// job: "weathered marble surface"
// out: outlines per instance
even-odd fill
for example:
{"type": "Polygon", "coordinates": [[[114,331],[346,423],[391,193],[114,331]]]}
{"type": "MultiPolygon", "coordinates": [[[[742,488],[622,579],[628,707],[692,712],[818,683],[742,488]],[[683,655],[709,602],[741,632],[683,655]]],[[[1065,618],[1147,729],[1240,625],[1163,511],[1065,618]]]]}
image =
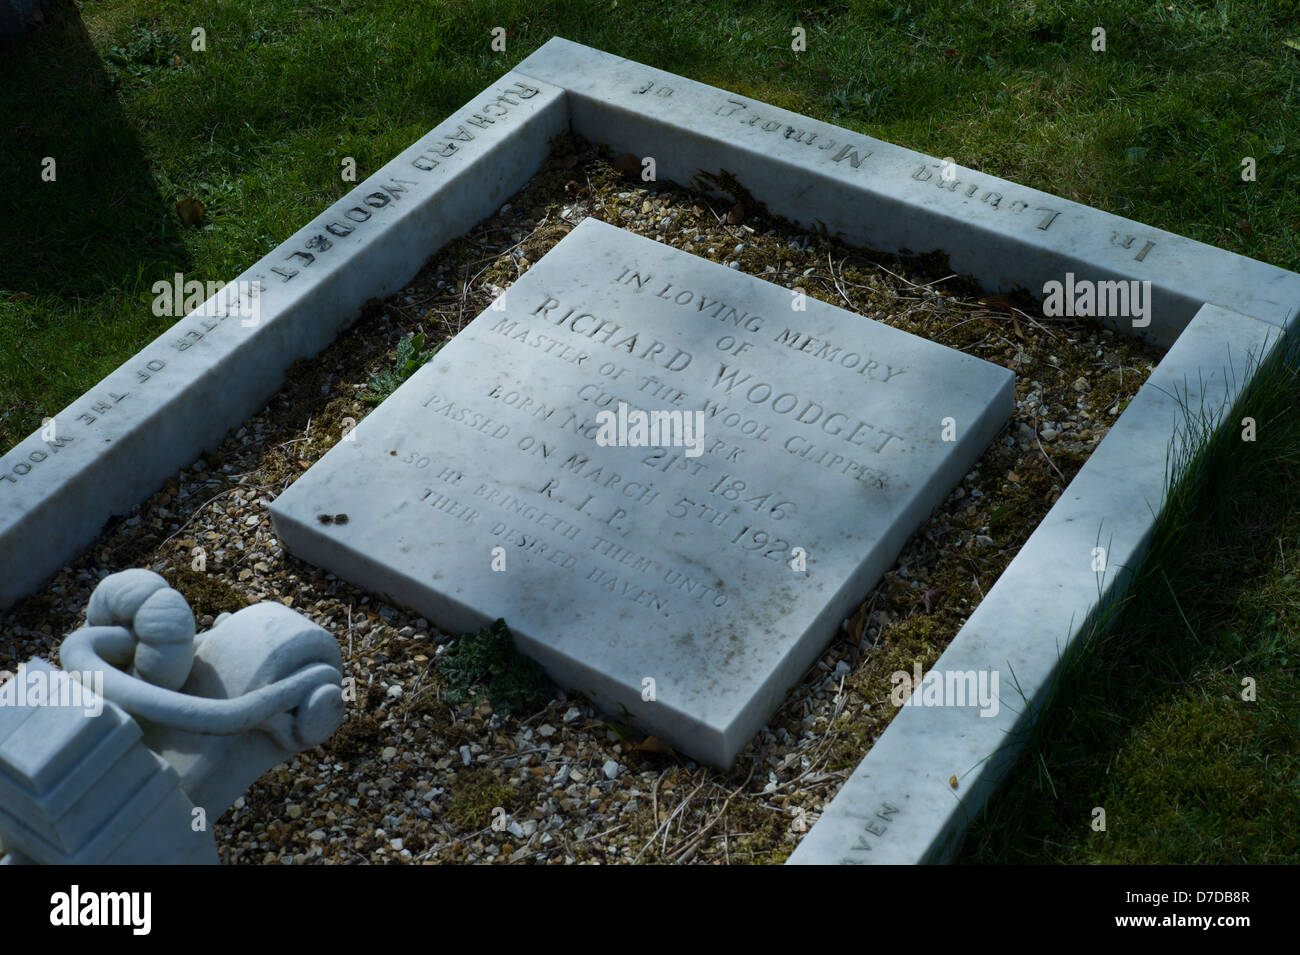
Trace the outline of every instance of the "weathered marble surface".
{"type": "Polygon", "coordinates": [[[610,712],[628,711],[684,753],[728,766],[823,648],[853,603],[862,599],[916,528],[970,467],[1012,412],[1011,371],[811,299],[797,312],[791,291],[589,218],[511,287],[502,310],[488,309],[270,506],[276,531],[291,553],[417,610],[455,632],[504,617],[519,641],[564,686],[580,690],[610,712]],[[704,441],[696,458],[682,448],[602,447],[593,440],[597,413],[622,401],[632,409],[705,411],[704,441]],[[494,547],[504,548],[505,571],[491,570],[494,547]],[[807,552],[807,572],[793,570],[797,547],[807,552]],[[348,514],[346,524],[318,522],[321,514],[348,514]],[[646,680],[654,680],[654,701],[643,699],[646,680]]]}

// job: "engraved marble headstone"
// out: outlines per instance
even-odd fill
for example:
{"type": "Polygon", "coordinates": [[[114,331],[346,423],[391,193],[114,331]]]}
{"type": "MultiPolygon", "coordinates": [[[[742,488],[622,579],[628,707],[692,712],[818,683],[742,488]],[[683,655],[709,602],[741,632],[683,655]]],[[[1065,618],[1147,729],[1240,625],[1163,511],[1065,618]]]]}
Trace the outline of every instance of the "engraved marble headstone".
{"type": "Polygon", "coordinates": [[[290,552],[461,633],[503,616],[522,650],[542,663],[561,686],[579,691],[612,713],[626,713],[691,757],[726,767],[763,724],[924,519],[971,466],[1008,419],[1013,406],[1013,374],[1008,370],[589,218],[579,226],[271,505],[274,526],[290,552]]]}

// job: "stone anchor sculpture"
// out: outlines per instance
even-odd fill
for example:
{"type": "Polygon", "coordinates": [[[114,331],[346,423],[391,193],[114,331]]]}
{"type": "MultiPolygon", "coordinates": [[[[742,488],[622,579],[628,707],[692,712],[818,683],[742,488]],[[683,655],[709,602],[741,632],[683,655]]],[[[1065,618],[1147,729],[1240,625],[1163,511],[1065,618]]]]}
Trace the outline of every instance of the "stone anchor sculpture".
{"type": "Polygon", "coordinates": [[[196,637],[193,614],[183,596],[150,570],[132,569],[109,576],[94,589],[87,611],[87,625],[67,636],[59,650],[64,672],[34,658],[0,692],[0,863],[84,864],[216,863],[218,859],[210,825],[263,772],[299,752],[323,743],[342,721],[341,657],[333,636],[280,603],[264,602],[238,611],[196,637]]]}

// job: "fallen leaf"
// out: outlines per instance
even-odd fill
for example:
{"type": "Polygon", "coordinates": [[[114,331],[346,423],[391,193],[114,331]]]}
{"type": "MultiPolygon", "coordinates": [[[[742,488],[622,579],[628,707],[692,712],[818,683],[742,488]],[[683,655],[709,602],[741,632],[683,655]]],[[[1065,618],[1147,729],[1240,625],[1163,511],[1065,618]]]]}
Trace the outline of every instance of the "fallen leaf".
{"type": "Polygon", "coordinates": [[[956,789],[958,786],[958,780],[956,775],[950,776],[949,784],[952,788],[956,789]]]}
{"type": "Polygon", "coordinates": [[[1243,219],[1237,221],[1236,224],[1237,229],[1245,235],[1249,235],[1252,234],[1253,230],[1248,220],[1243,219]]]}
{"type": "Polygon", "coordinates": [[[188,227],[194,225],[203,217],[205,211],[203,203],[194,197],[188,197],[175,203],[174,207],[178,214],[184,226],[188,227]]]}
{"type": "Polygon", "coordinates": [[[615,722],[603,722],[595,725],[605,727],[614,733],[621,742],[625,742],[633,733],[631,729],[623,724],[615,722]]]}
{"type": "Polygon", "coordinates": [[[1004,311],[1009,313],[1013,311],[1013,306],[1009,298],[1004,295],[995,295],[993,296],[987,296],[979,299],[980,304],[993,309],[1004,311]]]}
{"type": "Polygon", "coordinates": [[[729,211],[726,218],[727,224],[735,225],[740,224],[744,220],[746,213],[745,205],[741,202],[737,202],[729,211]]]}
{"type": "Polygon", "coordinates": [[[640,160],[634,154],[624,153],[615,158],[612,164],[615,170],[621,173],[626,180],[638,181],[641,168],[640,160]]]}
{"type": "Polygon", "coordinates": [[[178,54],[173,54],[173,65],[175,69],[179,70],[183,69],[183,65],[181,59],[178,54]]]}
{"type": "Polygon", "coordinates": [[[651,753],[655,753],[672,756],[676,754],[672,747],[656,736],[648,736],[647,738],[631,747],[632,750],[651,753]]]}

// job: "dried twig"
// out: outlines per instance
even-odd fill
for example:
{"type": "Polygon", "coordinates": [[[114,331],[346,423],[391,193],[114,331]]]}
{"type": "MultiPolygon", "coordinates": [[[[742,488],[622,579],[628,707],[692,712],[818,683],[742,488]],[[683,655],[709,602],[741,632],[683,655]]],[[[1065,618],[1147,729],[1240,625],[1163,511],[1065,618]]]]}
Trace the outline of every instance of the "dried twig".
{"type": "Polygon", "coordinates": [[[1033,429],[1036,443],[1040,451],[1051,467],[1054,472],[1060,477],[1062,489],[1068,484],[1063,474],[1055,464],[1045,450],[1039,437],[1038,428],[1038,413],[1036,408],[1034,415],[1033,429]]]}

